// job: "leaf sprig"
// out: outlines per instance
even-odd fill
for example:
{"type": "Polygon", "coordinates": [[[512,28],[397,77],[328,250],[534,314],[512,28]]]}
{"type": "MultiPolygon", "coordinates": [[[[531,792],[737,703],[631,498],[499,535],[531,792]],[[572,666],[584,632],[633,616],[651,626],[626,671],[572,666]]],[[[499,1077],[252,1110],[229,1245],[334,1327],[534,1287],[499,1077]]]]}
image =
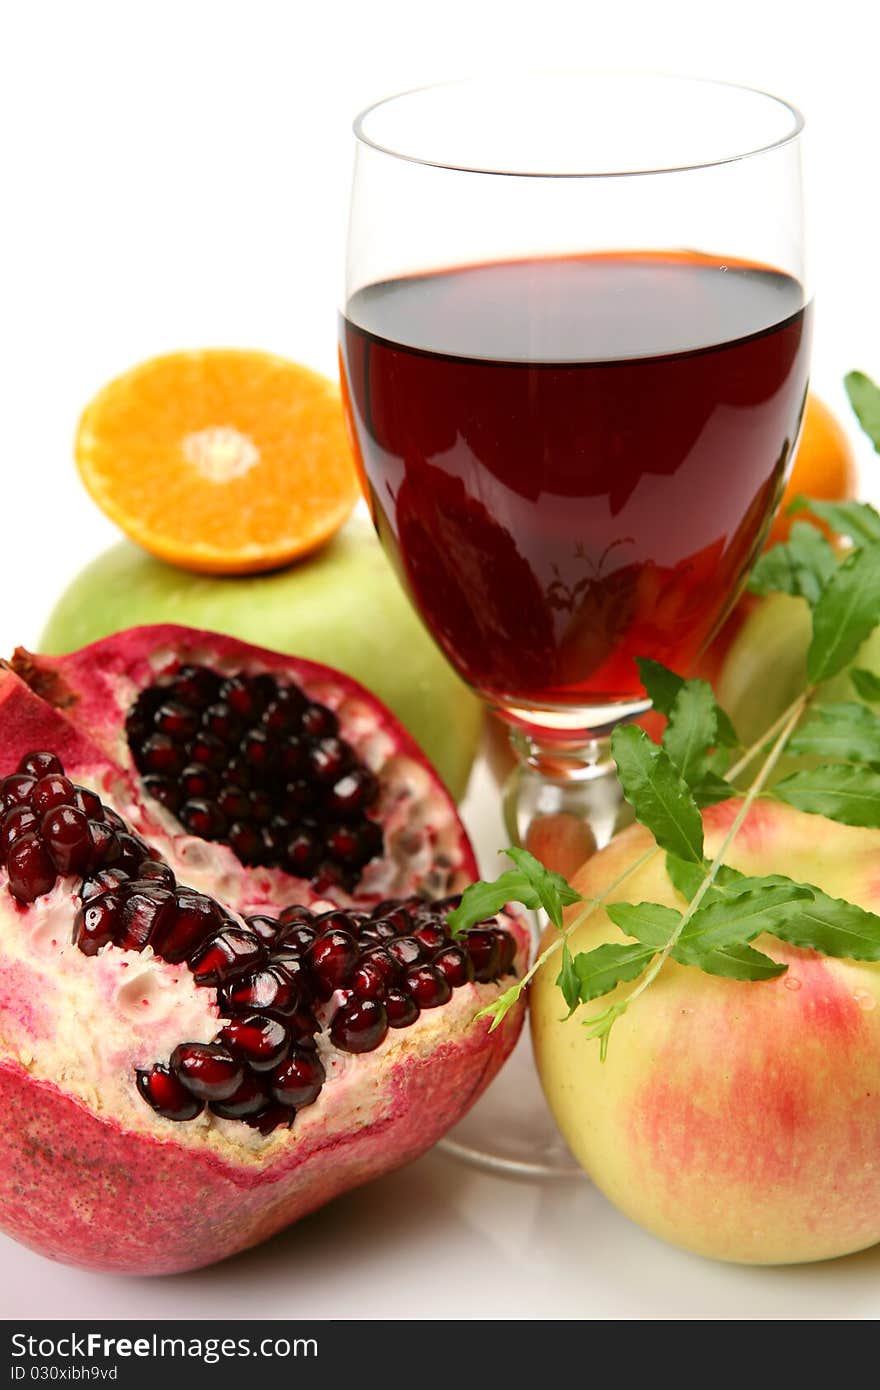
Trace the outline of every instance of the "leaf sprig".
{"type": "MultiPolygon", "coordinates": [[[[656,977],[667,960],[728,979],[757,982],[779,977],[787,968],[751,944],[762,934],[830,956],[880,961],[880,916],[780,875],[760,877],[741,874],[726,863],[727,855],[756,798],[771,795],[801,810],[852,825],[880,828],[880,716],[868,705],[880,703],[880,676],[853,663],[866,639],[880,623],[880,513],[864,502],[828,503],[798,497],[789,511],[808,511],[850,539],[843,559],[813,525],[795,521],[787,541],[762,555],[753,571],[749,585],[754,593],[785,592],[805,599],[811,610],[812,634],[807,656],[807,686],[757,744],[745,750],[707,681],[686,679],[648,658],[637,662],[643,687],[667,722],[659,745],[636,725],[620,726],[612,735],[611,748],[624,796],[655,843],[596,897],[587,901],[563,879],[520,848],[505,851],[515,866],[493,882],[471,885],[449,922],[457,933],[515,901],[544,910],[558,933],[524,977],[484,1011],[496,1028],[536,972],[555,953],[562,952],[558,984],[570,1016],[580,1007],[630,984],[603,1012],[587,1017],[583,1024],[605,1056],[612,1027],[656,977]],[[732,779],[764,755],[721,846],[711,861],[705,858],[701,809],[738,794],[732,779]],[[681,904],[618,901],[619,890],[656,856],[665,851],[671,898],[681,904]],[[624,938],[573,955],[568,939],[601,907],[624,938]],[[846,669],[859,700],[822,703],[822,686],[846,669]],[[771,778],[783,753],[812,760],[771,786],[771,778]],[[562,909],[580,904],[565,922],[562,909]]],[[[880,388],[855,372],[845,382],[858,417],[880,452],[880,388]]]]}

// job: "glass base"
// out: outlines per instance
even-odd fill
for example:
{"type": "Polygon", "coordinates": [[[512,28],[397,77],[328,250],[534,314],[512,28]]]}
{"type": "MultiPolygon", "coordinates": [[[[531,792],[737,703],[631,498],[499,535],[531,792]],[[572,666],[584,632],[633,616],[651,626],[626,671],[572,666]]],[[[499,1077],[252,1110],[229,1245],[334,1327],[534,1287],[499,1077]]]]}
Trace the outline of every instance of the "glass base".
{"type": "Polygon", "coordinates": [[[566,1146],[543,1096],[533,1057],[527,1024],[515,1049],[497,1077],[474,1107],[439,1144],[440,1149],[451,1156],[503,1176],[524,1179],[585,1179],[585,1175],[566,1146]]]}
{"type": "MultiPolygon", "coordinates": [[[[479,847],[490,877],[500,871],[494,856],[501,844],[526,845],[549,868],[571,877],[587,857],[633,819],[623,799],[605,734],[609,726],[642,713],[647,706],[642,704],[616,711],[600,736],[579,738],[573,730],[561,737],[556,729],[546,741],[538,741],[533,723],[527,731],[521,722],[508,729],[516,761],[503,789],[504,828],[494,826],[479,847]]],[[[563,1140],[541,1091],[527,1026],[510,1058],[483,1097],[439,1145],[449,1155],[501,1175],[527,1179],[584,1178],[563,1140]]],[[[473,795],[482,807],[498,799],[498,783],[483,765],[480,771],[490,785],[474,786],[473,795]]],[[[540,939],[536,925],[533,946],[540,939]]]]}

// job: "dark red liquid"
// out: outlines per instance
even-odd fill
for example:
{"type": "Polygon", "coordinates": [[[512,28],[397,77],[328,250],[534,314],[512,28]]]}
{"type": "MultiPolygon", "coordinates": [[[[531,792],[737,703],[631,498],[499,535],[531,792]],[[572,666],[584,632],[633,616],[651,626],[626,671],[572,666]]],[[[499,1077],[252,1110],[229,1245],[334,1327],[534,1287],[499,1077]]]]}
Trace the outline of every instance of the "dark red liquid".
{"type": "Polygon", "coordinates": [[[642,695],[634,657],[649,656],[686,673],[735,598],[781,494],[808,387],[809,323],[801,286],[790,277],[761,267],[689,254],[627,253],[490,264],[375,284],[354,294],[341,327],[346,403],[380,534],[428,628],[462,675],[487,698],[507,706],[559,708],[625,701],[642,695]]]}

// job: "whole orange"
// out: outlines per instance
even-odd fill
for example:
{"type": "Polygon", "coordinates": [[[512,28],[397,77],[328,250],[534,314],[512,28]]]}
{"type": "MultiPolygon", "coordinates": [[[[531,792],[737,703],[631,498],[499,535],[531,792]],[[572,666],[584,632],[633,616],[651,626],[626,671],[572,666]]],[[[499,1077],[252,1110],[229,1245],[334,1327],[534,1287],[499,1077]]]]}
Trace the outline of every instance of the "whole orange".
{"type": "MultiPolygon", "coordinates": [[[[768,538],[767,546],[786,540],[794,517],[787,514],[787,506],[798,495],[827,500],[841,500],[856,497],[858,474],[852,447],[842,426],[827,406],[814,395],[808,394],[802,431],[795,455],[794,465],[785,490],[780,508],[768,538]]],[[[809,518],[829,534],[827,528],[813,518],[809,518]]],[[[807,519],[806,514],[798,514],[798,519],[807,519]]]]}

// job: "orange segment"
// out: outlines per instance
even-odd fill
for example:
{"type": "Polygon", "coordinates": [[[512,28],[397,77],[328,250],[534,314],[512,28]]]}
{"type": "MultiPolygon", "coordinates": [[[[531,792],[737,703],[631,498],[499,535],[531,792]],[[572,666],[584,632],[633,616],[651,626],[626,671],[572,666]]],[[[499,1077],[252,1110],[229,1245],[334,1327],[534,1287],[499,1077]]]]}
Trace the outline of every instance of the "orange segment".
{"type": "Polygon", "coordinates": [[[187,569],[210,573],[249,573],[276,568],[320,546],[339,530],[360,495],[336,384],[299,364],[260,351],[210,349],[171,354],[147,361],[106,385],[83,412],[76,439],[76,461],[84,483],[98,505],[128,536],[156,556],[187,569]]]}
{"type": "Polygon", "coordinates": [[[767,543],[771,545],[786,540],[794,520],[809,520],[829,534],[828,529],[823,523],[805,513],[789,516],[785,510],[797,495],[836,501],[856,497],[858,483],[858,472],[853,451],[845,431],[828,407],[814,395],[809,394],[800,439],[796,450],[793,468],[767,543]]]}

